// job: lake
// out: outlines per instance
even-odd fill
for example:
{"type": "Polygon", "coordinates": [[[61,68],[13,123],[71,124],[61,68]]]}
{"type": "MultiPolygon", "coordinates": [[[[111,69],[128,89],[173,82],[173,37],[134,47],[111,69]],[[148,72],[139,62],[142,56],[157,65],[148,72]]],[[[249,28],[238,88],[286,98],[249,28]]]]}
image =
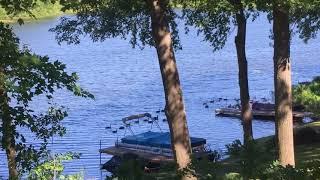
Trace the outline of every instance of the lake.
{"type": "MultiPolygon", "coordinates": [[[[69,93],[63,92],[57,93],[54,101],[69,108],[69,116],[64,120],[64,124],[67,128],[67,135],[62,138],[55,137],[49,148],[55,153],[70,151],[82,153],[81,159],[66,163],[66,172],[71,173],[83,171],[86,178],[100,178],[102,173],[99,169],[99,145],[100,139],[104,148],[113,145],[116,139],[123,137],[129,131],[119,130],[117,134],[113,134],[110,129],[105,129],[110,123],[113,128],[118,128],[121,124],[121,119],[129,115],[147,112],[156,115],[155,111],[164,108],[164,95],[156,52],[154,48],[147,47],[143,50],[137,49],[132,49],[127,40],[115,39],[109,39],[104,42],[94,43],[86,36],[79,45],[65,45],[59,46],[54,39],[54,34],[47,31],[57,23],[58,19],[50,19],[37,22],[27,23],[22,26],[14,25],[14,29],[23,44],[28,44],[35,53],[48,56],[53,60],[57,59],[67,64],[68,72],[77,72],[80,77],[80,85],[95,95],[95,100],[85,99],[74,97],[69,93]]],[[[236,53],[234,45],[234,29],[224,49],[214,54],[208,43],[202,41],[202,37],[196,37],[196,30],[192,29],[188,35],[183,34],[183,26],[180,26],[181,30],[180,34],[183,50],[176,52],[176,56],[186,108],[189,129],[192,136],[205,138],[212,149],[225,150],[225,145],[237,139],[242,139],[242,129],[240,119],[215,117],[214,109],[222,106],[226,106],[231,102],[209,103],[209,108],[204,108],[203,103],[220,97],[230,99],[239,98],[238,75],[236,53]]],[[[249,69],[249,82],[251,98],[258,100],[262,98],[272,98],[270,93],[273,89],[273,53],[272,42],[269,38],[271,26],[264,16],[248,24],[247,45],[247,54],[249,69]]],[[[307,45],[294,36],[291,48],[293,79],[294,83],[309,80],[320,73],[319,49],[320,43],[319,39],[311,40],[307,45]]],[[[269,121],[253,121],[253,127],[254,137],[257,138],[274,134],[274,123],[269,121]]],[[[155,126],[142,122],[134,126],[134,132],[141,132],[152,129],[157,130],[155,126]]],[[[4,152],[0,152],[0,176],[7,176],[7,171],[4,152]]],[[[39,100],[34,102],[33,106],[40,111],[44,110],[45,104],[39,100]]],[[[167,130],[167,123],[159,122],[162,129],[167,130]]],[[[106,162],[111,156],[102,155],[102,162],[106,162]]],[[[160,119],[165,118],[162,113],[160,119]]],[[[32,144],[32,139],[28,141],[32,144]]]]}

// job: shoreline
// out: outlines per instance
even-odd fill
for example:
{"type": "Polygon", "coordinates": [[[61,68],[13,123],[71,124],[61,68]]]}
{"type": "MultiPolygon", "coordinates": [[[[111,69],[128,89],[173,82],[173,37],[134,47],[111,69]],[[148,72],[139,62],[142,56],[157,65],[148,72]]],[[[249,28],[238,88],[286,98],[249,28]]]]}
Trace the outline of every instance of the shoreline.
{"type": "Polygon", "coordinates": [[[65,13],[61,12],[61,13],[49,15],[47,16],[43,16],[34,18],[30,17],[24,17],[8,19],[7,18],[5,19],[1,19],[0,17],[0,22],[7,24],[13,24],[17,23],[18,19],[23,19],[24,23],[38,22],[44,20],[48,20],[56,18],[61,16],[68,15],[73,15],[76,13],[68,12],[65,13]]]}
{"type": "Polygon", "coordinates": [[[19,18],[7,19],[0,19],[0,22],[7,24],[13,24],[18,23],[18,20],[21,19],[22,19],[24,23],[37,22],[37,21],[46,20],[52,19],[60,16],[63,15],[62,13],[60,14],[49,16],[45,16],[38,18],[23,17],[19,18]]]}

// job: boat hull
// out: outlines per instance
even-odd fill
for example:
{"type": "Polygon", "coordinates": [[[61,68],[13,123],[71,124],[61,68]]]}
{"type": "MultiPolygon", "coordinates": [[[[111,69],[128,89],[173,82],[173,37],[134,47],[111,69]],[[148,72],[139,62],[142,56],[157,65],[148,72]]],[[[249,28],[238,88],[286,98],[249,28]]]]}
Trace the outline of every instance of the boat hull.
{"type": "MultiPolygon", "coordinates": [[[[230,117],[234,117],[241,118],[241,111],[240,109],[230,108],[219,108],[221,109],[216,109],[215,112],[216,116],[230,117]]],[[[275,118],[275,111],[269,110],[252,110],[253,116],[254,119],[269,120],[274,120],[275,118]]],[[[305,116],[306,118],[306,114],[303,112],[298,112],[294,111],[293,114],[293,120],[296,121],[302,121],[305,116]]]]}

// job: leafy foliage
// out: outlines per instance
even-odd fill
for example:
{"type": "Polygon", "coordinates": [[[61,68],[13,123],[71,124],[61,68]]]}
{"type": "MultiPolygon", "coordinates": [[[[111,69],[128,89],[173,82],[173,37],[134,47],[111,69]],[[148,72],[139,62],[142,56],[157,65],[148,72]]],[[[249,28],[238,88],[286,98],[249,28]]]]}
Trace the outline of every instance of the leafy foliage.
{"type": "Polygon", "coordinates": [[[206,156],[199,158],[195,158],[195,156],[192,160],[191,167],[188,169],[194,170],[194,172],[196,172],[195,176],[199,179],[208,179],[208,180],[217,178],[217,172],[216,170],[219,165],[218,163],[218,159],[219,161],[221,157],[221,154],[217,153],[219,152],[215,150],[208,155],[210,156],[206,156]]]}
{"type": "Polygon", "coordinates": [[[291,1],[285,1],[289,4],[290,8],[290,18],[292,26],[292,29],[293,33],[298,33],[300,38],[307,42],[311,39],[316,37],[316,36],[320,29],[320,13],[319,9],[320,3],[318,0],[293,0],[291,1]]]}
{"type": "Polygon", "coordinates": [[[295,179],[299,180],[320,179],[320,160],[313,160],[303,164],[296,168],[289,166],[283,167],[279,162],[274,160],[275,155],[274,148],[274,144],[273,139],[270,139],[261,144],[254,142],[248,144],[248,147],[243,146],[239,140],[234,141],[233,143],[227,146],[230,156],[234,159],[238,159],[239,174],[233,173],[226,174],[226,179],[250,179],[281,180],[285,180],[290,179],[295,180],[295,179]]]}
{"type": "MultiPolygon", "coordinates": [[[[79,87],[77,83],[78,77],[75,73],[69,74],[65,71],[66,67],[64,64],[58,61],[49,61],[48,56],[39,56],[34,54],[26,47],[19,49],[19,39],[13,33],[11,28],[7,25],[0,23],[0,52],[0,67],[3,71],[0,74],[1,86],[5,91],[8,97],[9,108],[8,113],[13,122],[11,125],[12,133],[15,139],[15,148],[17,152],[16,159],[22,172],[28,171],[36,165],[40,158],[45,157],[48,153],[47,148],[48,142],[52,136],[57,135],[61,136],[65,134],[65,127],[62,126],[61,121],[68,115],[64,107],[53,104],[50,101],[53,97],[55,91],[59,89],[67,89],[75,95],[93,99],[93,95],[79,87]],[[30,102],[40,95],[48,99],[49,110],[45,113],[35,112],[30,106],[30,102]],[[31,144],[27,144],[28,140],[24,133],[28,131],[32,133],[35,139],[39,140],[40,146],[36,146],[31,144]]],[[[1,148],[5,149],[7,145],[2,140],[1,148]]],[[[4,113],[1,113],[2,122],[7,120],[3,117],[4,113]]],[[[0,132],[3,133],[4,129],[1,125],[0,132]]]]}
{"type": "Polygon", "coordinates": [[[53,179],[54,175],[57,179],[62,180],[82,180],[83,178],[79,172],[79,174],[69,175],[62,175],[64,168],[63,162],[68,161],[75,159],[78,159],[80,156],[80,154],[72,153],[73,152],[69,152],[65,154],[56,154],[53,158],[47,159],[41,163],[33,169],[31,171],[28,176],[28,180],[44,180],[53,179]]]}
{"type": "MultiPolygon", "coordinates": [[[[146,46],[154,46],[154,42],[151,33],[151,20],[149,8],[146,2],[142,0],[120,0],[114,1],[104,0],[100,1],[85,0],[83,1],[61,1],[63,11],[70,10],[76,13],[76,17],[65,17],[61,18],[60,24],[50,31],[56,32],[56,38],[60,44],[61,42],[74,43],[80,43],[81,35],[85,35],[88,34],[93,41],[103,41],[108,38],[112,38],[119,37],[123,39],[129,38],[132,46],[134,47],[138,46],[142,49],[146,46]]],[[[175,20],[178,16],[174,10],[168,5],[166,12],[171,30],[173,43],[174,48],[179,49],[181,48],[179,37],[178,38],[177,24],[175,20]]]]}
{"type": "Polygon", "coordinates": [[[316,114],[316,115],[320,115],[320,110],[319,112],[320,106],[320,77],[315,77],[314,80],[309,83],[306,83],[300,84],[294,87],[293,91],[293,95],[294,101],[296,104],[301,104],[305,106],[307,111],[310,111],[316,114]]]}
{"type": "MultiPolygon", "coordinates": [[[[195,26],[198,30],[198,34],[204,34],[204,40],[210,42],[214,52],[221,49],[224,47],[229,35],[233,29],[236,24],[236,15],[240,10],[244,10],[245,15],[247,19],[251,16],[253,21],[259,14],[257,7],[256,2],[248,0],[244,1],[226,0],[206,0],[202,1],[196,1],[190,5],[190,1],[185,1],[184,6],[187,7],[192,7],[183,9],[183,16],[186,20],[185,24],[188,26],[195,26]]],[[[187,30],[188,33],[188,27],[187,30]]]]}
{"type": "MultiPolygon", "coordinates": [[[[198,3],[193,4],[193,8],[189,9],[189,8],[184,9],[183,15],[186,20],[186,26],[194,26],[198,28],[198,34],[202,33],[204,36],[204,40],[210,42],[213,48],[213,52],[219,50],[223,48],[226,42],[231,29],[232,23],[232,19],[230,18],[233,14],[232,12],[233,8],[228,1],[217,1],[214,0],[210,1],[198,1],[198,3]]],[[[188,27],[186,30],[188,31],[188,27]]]]}
{"type": "Polygon", "coordinates": [[[160,168],[158,171],[149,173],[143,171],[145,166],[149,162],[141,159],[124,159],[121,163],[120,167],[116,171],[111,177],[107,177],[107,179],[118,179],[122,180],[133,179],[146,180],[166,179],[179,180],[185,174],[189,174],[190,172],[196,177],[200,179],[216,179],[216,170],[218,166],[217,160],[219,160],[221,156],[217,151],[212,151],[210,158],[208,157],[197,158],[194,156],[192,157],[192,161],[189,166],[181,171],[177,171],[177,165],[174,163],[169,163],[159,164],[160,168]]]}
{"type": "Polygon", "coordinates": [[[264,172],[259,176],[262,179],[271,180],[285,180],[289,179],[294,180],[302,180],[319,179],[320,177],[320,171],[319,167],[320,163],[319,161],[313,161],[309,163],[305,167],[301,168],[295,168],[291,166],[288,166],[284,167],[277,161],[275,161],[266,168],[264,172]]]}
{"type": "Polygon", "coordinates": [[[311,39],[316,38],[317,34],[320,29],[320,23],[319,19],[320,15],[319,7],[320,4],[318,0],[296,0],[272,1],[268,1],[262,0],[264,1],[256,1],[258,11],[266,12],[270,21],[273,19],[272,12],[274,5],[285,7],[289,7],[290,29],[292,35],[298,34],[299,38],[303,40],[307,43],[311,39]]]}
{"type": "Polygon", "coordinates": [[[226,146],[228,150],[228,154],[232,157],[237,159],[237,163],[240,169],[240,173],[245,179],[248,178],[256,178],[259,174],[260,173],[264,171],[266,164],[273,161],[273,154],[271,150],[266,150],[265,147],[260,146],[254,141],[249,141],[246,145],[242,145],[239,139],[233,142],[233,143],[226,146]]]}
{"type": "Polygon", "coordinates": [[[107,179],[114,179],[116,178],[120,180],[132,179],[133,180],[141,180],[145,179],[143,169],[144,165],[142,161],[135,159],[130,159],[128,160],[123,162],[112,177],[107,177],[107,179]]]}
{"type": "MultiPolygon", "coordinates": [[[[199,1],[179,1],[185,7],[183,11],[187,26],[195,26],[198,30],[198,34],[204,34],[204,40],[210,42],[214,52],[223,48],[234,25],[236,25],[235,14],[239,11],[239,7],[244,9],[247,20],[250,16],[253,21],[258,17],[260,13],[266,13],[270,21],[272,21],[272,11],[275,4],[285,7],[290,7],[290,11],[291,35],[298,34],[300,35],[298,36],[306,42],[311,39],[316,37],[320,29],[320,3],[316,0],[288,0],[282,1],[252,0],[203,0],[199,1]],[[239,5],[235,5],[236,1],[241,3],[239,5]]],[[[270,35],[271,39],[274,35],[270,35]]]]}

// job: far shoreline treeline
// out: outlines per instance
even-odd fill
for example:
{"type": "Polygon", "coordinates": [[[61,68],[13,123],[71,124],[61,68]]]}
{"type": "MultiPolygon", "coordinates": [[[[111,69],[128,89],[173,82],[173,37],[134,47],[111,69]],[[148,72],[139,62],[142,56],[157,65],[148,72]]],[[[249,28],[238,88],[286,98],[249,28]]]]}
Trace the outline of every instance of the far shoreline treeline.
{"type": "MultiPolygon", "coordinates": [[[[72,12],[70,11],[63,12],[61,9],[63,7],[60,3],[56,2],[57,3],[51,3],[50,1],[46,2],[39,1],[36,5],[36,7],[31,10],[31,14],[34,15],[34,18],[30,16],[31,15],[25,12],[20,12],[19,14],[12,16],[7,15],[7,13],[4,8],[0,6],[0,22],[12,24],[10,23],[16,23],[18,19],[23,19],[25,23],[26,22],[41,20],[46,19],[54,18],[60,16],[64,14],[72,14],[72,12]]],[[[181,9],[184,7],[180,4],[173,4],[173,6],[179,9],[181,9]]]]}
{"type": "Polygon", "coordinates": [[[9,23],[13,23],[17,22],[18,19],[22,19],[25,21],[33,21],[41,19],[47,19],[56,17],[61,15],[65,13],[61,11],[62,6],[58,3],[45,2],[39,1],[36,6],[36,7],[31,10],[31,13],[37,18],[32,18],[28,13],[24,12],[22,12],[14,16],[7,15],[6,11],[0,5],[0,22],[9,23]]]}

